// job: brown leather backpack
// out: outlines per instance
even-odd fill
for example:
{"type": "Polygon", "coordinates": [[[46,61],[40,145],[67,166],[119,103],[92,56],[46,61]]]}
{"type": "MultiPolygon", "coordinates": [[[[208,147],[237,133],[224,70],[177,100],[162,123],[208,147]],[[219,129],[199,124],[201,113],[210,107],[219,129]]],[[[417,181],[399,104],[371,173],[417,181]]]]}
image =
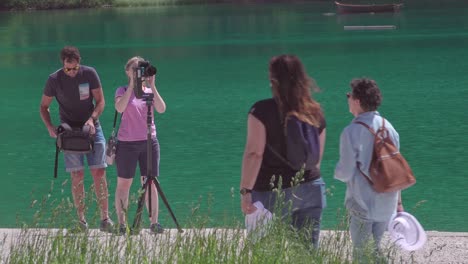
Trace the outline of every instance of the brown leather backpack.
{"type": "Polygon", "coordinates": [[[377,193],[392,192],[405,189],[415,184],[416,180],[408,163],[393,143],[389,136],[389,132],[385,127],[385,119],[383,118],[382,126],[376,132],[366,124],[362,122],[356,121],[356,123],[363,125],[374,135],[374,145],[371,163],[369,169],[369,175],[367,175],[361,170],[359,161],[357,163],[357,167],[361,173],[377,193]]]}

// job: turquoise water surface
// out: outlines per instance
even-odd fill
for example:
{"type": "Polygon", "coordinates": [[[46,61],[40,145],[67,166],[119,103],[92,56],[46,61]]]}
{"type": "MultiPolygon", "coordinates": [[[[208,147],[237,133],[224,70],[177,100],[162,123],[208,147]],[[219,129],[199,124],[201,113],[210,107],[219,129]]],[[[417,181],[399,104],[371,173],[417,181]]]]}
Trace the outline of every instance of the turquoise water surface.
{"type": "MultiPolygon", "coordinates": [[[[402,194],[407,211],[415,215],[427,230],[452,231],[468,231],[468,205],[466,158],[467,108],[464,98],[468,98],[467,58],[468,54],[468,4],[453,2],[419,2],[406,5],[400,14],[370,14],[338,16],[332,3],[258,4],[231,4],[60,11],[0,12],[0,77],[2,84],[0,102],[1,111],[0,194],[0,226],[13,227],[22,222],[31,223],[34,214],[44,203],[43,212],[56,212],[59,202],[71,198],[69,176],[65,174],[61,158],[59,164],[59,178],[54,180],[53,171],[55,148],[39,116],[39,103],[47,76],[61,66],[58,55],[64,45],[76,45],[81,51],[84,64],[95,67],[100,75],[107,104],[101,120],[107,138],[111,132],[113,113],[113,95],[117,87],[126,83],[123,67],[129,57],[140,55],[150,60],[158,67],[157,86],[167,105],[167,113],[155,116],[161,148],[161,185],[179,221],[184,225],[195,219],[201,220],[205,226],[229,226],[243,220],[239,205],[238,190],[243,149],[245,144],[247,111],[255,101],[269,97],[268,62],[273,55],[292,52],[300,57],[322,90],[315,96],[324,108],[327,121],[327,141],[322,167],[323,176],[329,189],[328,206],[324,213],[323,228],[334,228],[340,223],[336,216],[343,207],[345,185],[333,179],[334,166],[338,160],[339,134],[352,118],[348,111],[345,94],[350,80],[355,77],[366,76],[376,79],[385,97],[380,112],[391,121],[400,134],[402,152],[410,163],[419,182],[402,194]],[[343,28],[350,25],[395,25],[396,30],[366,31],[348,31],[343,28]]],[[[110,194],[109,202],[112,209],[116,182],[116,167],[109,167],[108,174],[110,194]]],[[[161,202],[161,222],[168,227],[175,226],[161,202]]],[[[74,218],[74,211],[59,211],[58,217],[74,218]]],[[[54,123],[58,124],[57,103],[51,107],[54,123]]],[[[95,202],[90,202],[89,218],[96,212],[95,202]]],[[[92,183],[89,172],[86,177],[86,187],[92,183]]],[[[135,183],[131,191],[136,195],[138,187],[135,183]]],[[[45,216],[40,222],[47,223],[45,216]]]]}

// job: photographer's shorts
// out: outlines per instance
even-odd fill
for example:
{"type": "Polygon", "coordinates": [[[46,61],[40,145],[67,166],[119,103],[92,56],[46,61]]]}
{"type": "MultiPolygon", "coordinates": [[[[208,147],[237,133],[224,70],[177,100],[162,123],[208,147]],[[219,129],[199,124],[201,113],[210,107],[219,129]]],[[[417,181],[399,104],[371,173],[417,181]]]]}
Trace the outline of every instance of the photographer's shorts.
{"type": "MultiPolygon", "coordinates": [[[[140,171],[140,176],[147,176],[147,139],[142,141],[119,141],[116,150],[116,156],[115,161],[117,169],[117,173],[118,177],[128,179],[132,179],[135,174],[137,164],[139,165],[140,171]]],[[[159,157],[160,152],[158,140],[153,138],[152,143],[152,172],[153,176],[159,176],[159,157]]]]}
{"type": "Polygon", "coordinates": [[[95,140],[94,144],[93,151],[87,154],[80,154],[64,153],[65,166],[67,172],[74,172],[79,171],[84,169],[84,159],[86,156],[88,167],[91,169],[95,169],[104,168],[108,167],[105,161],[105,140],[101,126],[98,123],[95,128],[96,129],[95,140]]]}

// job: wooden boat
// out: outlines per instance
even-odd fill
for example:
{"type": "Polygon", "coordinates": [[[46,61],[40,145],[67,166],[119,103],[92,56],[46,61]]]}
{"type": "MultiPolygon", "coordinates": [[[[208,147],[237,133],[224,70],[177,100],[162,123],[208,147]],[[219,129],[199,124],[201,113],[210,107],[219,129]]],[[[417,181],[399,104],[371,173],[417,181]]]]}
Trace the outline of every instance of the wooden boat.
{"type": "Polygon", "coordinates": [[[353,4],[343,3],[336,1],[335,2],[337,9],[338,13],[344,14],[355,13],[371,13],[394,12],[398,12],[403,5],[402,3],[382,4],[353,4]]]}

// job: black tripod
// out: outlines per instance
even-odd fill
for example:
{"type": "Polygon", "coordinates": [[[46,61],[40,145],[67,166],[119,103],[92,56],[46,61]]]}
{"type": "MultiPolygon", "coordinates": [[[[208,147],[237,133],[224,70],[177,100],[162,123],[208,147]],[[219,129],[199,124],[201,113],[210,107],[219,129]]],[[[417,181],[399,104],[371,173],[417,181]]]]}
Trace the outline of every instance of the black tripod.
{"type": "Polygon", "coordinates": [[[152,216],[152,195],[151,186],[154,181],[154,183],[158,192],[169,212],[179,232],[183,232],[161,188],[158,179],[153,175],[152,160],[152,136],[151,132],[152,124],[152,118],[151,107],[152,109],[154,95],[150,93],[144,93],[142,98],[146,101],[147,109],[147,173],[146,178],[142,186],[142,191],[140,196],[138,200],[138,204],[137,209],[132,228],[132,230],[139,230],[141,222],[141,217],[145,201],[146,192],[148,192],[148,205],[149,215],[152,216]]]}

